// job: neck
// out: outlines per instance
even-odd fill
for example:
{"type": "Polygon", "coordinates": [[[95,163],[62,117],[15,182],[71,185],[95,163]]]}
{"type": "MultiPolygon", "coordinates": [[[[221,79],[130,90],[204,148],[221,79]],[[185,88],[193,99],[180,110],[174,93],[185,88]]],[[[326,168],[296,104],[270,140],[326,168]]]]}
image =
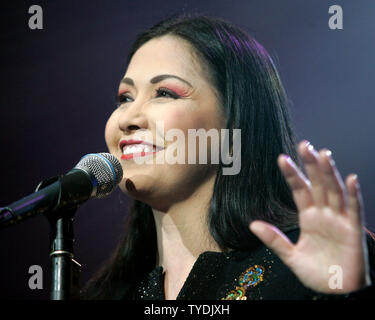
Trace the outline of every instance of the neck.
{"type": "Polygon", "coordinates": [[[184,200],[169,207],[167,212],[153,210],[156,225],[158,248],[158,265],[162,266],[165,271],[170,274],[175,272],[179,274],[188,273],[196,260],[200,254],[206,251],[221,251],[219,247],[210,234],[208,228],[206,220],[210,201],[212,194],[215,177],[213,176],[198,188],[189,198],[184,200]]]}

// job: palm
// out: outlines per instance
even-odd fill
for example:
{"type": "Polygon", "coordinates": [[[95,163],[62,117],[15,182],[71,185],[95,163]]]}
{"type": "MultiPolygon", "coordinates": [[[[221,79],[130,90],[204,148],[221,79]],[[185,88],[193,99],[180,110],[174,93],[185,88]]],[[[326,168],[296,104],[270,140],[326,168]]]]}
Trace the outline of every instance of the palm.
{"type": "Polygon", "coordinates": [[[352,274],[351,278],[344,278],[342,290],[347,292],[356,290],[357,283],[360,283],[359,276],[363,258],[363,254],[361,251],[361,234],[355,229],[348,222],[344,217],[336,217],[337,214],[328,209],[321,210],[314,208],[300,212],[300,221],[301,235],[294,249],[295,253],[289,262],[292,269],[305,285],[318,291],[332,293],[332,290],[340,292],[340,288],[329,287],[329,279],[333,276],[329,271],[330,266],[340,266],[341,270],[345,270],[345,274],[352,274]]]}
{"type": "Polygon", "coordinates": [[[251,224],[251,230],[268,246],[276,252],[284,263],[290,268],[305,286],[317,291],[327,293],[345,293],[359,289],[368,283],[367,264],[367,257],[362,224],[362,209],[360,193],[356,186],[357,182],[354,175],[348,177],[345,187],[327,151],[315,152],[308,144],[304,143],[299,145],[299,151],[304,162],[309,181],[289,158],[281,156],[279,160],[279,166],[291,188],[299,213],[300,236],[295,246],[276,228],[264,222],[256,221],[251,224]],[[332,277],[341,275],[342,270],[342,282],[332,282],[332,277]]]}

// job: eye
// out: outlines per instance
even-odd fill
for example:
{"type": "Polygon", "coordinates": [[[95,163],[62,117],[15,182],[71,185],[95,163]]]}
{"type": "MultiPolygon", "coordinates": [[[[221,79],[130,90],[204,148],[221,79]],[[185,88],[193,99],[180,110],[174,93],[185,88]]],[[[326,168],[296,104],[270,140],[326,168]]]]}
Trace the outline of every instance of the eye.
{"type": "Polygon", "coordinates": [[[177,99],[181,97],[178,94],[171,90],[166,88],[158,88],[156,91],[157,95],[155,96],[159,97],[163,97],[177,99]]]}
{"type": "Polygon", "coordinates": [[[125,103],[130,102],[131,99],[132,101],[132,99],[126,91],[125,93],[119,94],[116,99],[116,103],[117,107],[118,107],[125,103]]]}
{"type": "MultiPolygon", "coordinates": [[[[176,99],[180,98],[180,95],[169,89],[165,88],[159,88],[155,90],[156,92],[156,97],[159,98],[159,97],[164,98],[171,98],[176,99]]],[[[124,93],[118,95],[116,99],[116,103],[117,107],[119,107],[123,104],[134,101],[133,100],[133,99],[129,94],[128,92],[124,92],[124,93]]]]}

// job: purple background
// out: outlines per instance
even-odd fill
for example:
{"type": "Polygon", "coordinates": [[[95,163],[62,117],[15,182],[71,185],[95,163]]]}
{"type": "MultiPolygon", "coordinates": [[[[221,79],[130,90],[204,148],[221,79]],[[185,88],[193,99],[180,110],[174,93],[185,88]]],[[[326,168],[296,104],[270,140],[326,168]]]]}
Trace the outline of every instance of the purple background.
{"type": "MultiPolygon", "coordinates": [[[[329,147],[343,176],[353,172],[358,173],[365,201],[367,225],[374,230],[375,224],[375,211],[373,156],[374,124],[375,42],[374,1],[308,1],[289,0],[179,1],[96,1],[56,1],[20,1],[1,4],[0,44],[1,112],[0,141],[1,152],[0,181],[0,206],[4,206],[32,192],[41,180],[70,170],[84,154],[95,152],[106,152],[103,127],[114,108],[114,98],[119,82],[125,71],[125,58],[129,48],[137,33],[162,19],[165,15],[184,11],[202,13],[227,19],[248,30],[273,56],[292,104],[292,116],[298,139],[309,139],[316,148],[329,147]],[[335,31],[328,29],[328,7],[334,4],[342,5],[344,13],[344,30],[335,31]],[[42,5],[44,30],[30,30],[28,26],[28,7],[33,4],[42,5]]],[[[49,247],[49,226],[44,216],[38,216],[0,232],[0,299],[48,299],[50,282],[49,247]],[[28,286],[28,268],[34,264],[42,266],[44,273],[43,290],[30,290],[28,286]]],[[[120,236],[127,211],[127,198],[116,190],[109,198],[86,202],[78,211],[75,222],[76,246],[76,258],[83,266],[82,282],[85,283],[92,274],[109,256],[120,236]]]]}

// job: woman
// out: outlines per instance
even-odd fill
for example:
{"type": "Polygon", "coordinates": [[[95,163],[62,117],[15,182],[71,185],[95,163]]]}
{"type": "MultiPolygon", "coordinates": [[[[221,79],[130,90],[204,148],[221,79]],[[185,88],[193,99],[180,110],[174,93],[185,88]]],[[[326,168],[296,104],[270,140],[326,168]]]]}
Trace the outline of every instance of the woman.
{"type": "MultiPolygon", "coordinates": [[[[358,179],[353,173],[343,183],[336,169],[329,150],[316,151],[309,142],[303,141],[296,147],[287,110],[287,99],[274,64],[264,48],[250,36],[238,28],[222,20],[203,16],[183,16],[164,20],[138,37],[128,58],[128,67],[119,87],[118,106],[107,122],[105,136],[109,151],[120,159],[125,173],[119,188],[134,199],[124,237],[110,261],[88,284],[82,296],[91,299],[306,299],[348,294],[369,287],[371,282],[358,179]],[[186,139],[191,129],[232,133],[228,139],[231,159],[241,159],[241,170],[235,174],[223,174],[223,169],[228,166],[221,157],[219,162],[197,163],[162,161],[170,150],[185,150],[185,161],[194,149],[186,139]],[[178,141],[167,140],[164,133],[177,128],[186,138],[178,141]],[[234,129],[240,129],[240,151],[236,147],[234,129]],[[302,174],[299,158],[304,162],[307,175],[302,174]],[[152,134],[140,141],[140,133],[152,134]],[[138,160],[153,160],[148,164],[138,160]]],[[[215,145],[199,146],[198,153],[206,152],[212,161],[215,145]]]]}

